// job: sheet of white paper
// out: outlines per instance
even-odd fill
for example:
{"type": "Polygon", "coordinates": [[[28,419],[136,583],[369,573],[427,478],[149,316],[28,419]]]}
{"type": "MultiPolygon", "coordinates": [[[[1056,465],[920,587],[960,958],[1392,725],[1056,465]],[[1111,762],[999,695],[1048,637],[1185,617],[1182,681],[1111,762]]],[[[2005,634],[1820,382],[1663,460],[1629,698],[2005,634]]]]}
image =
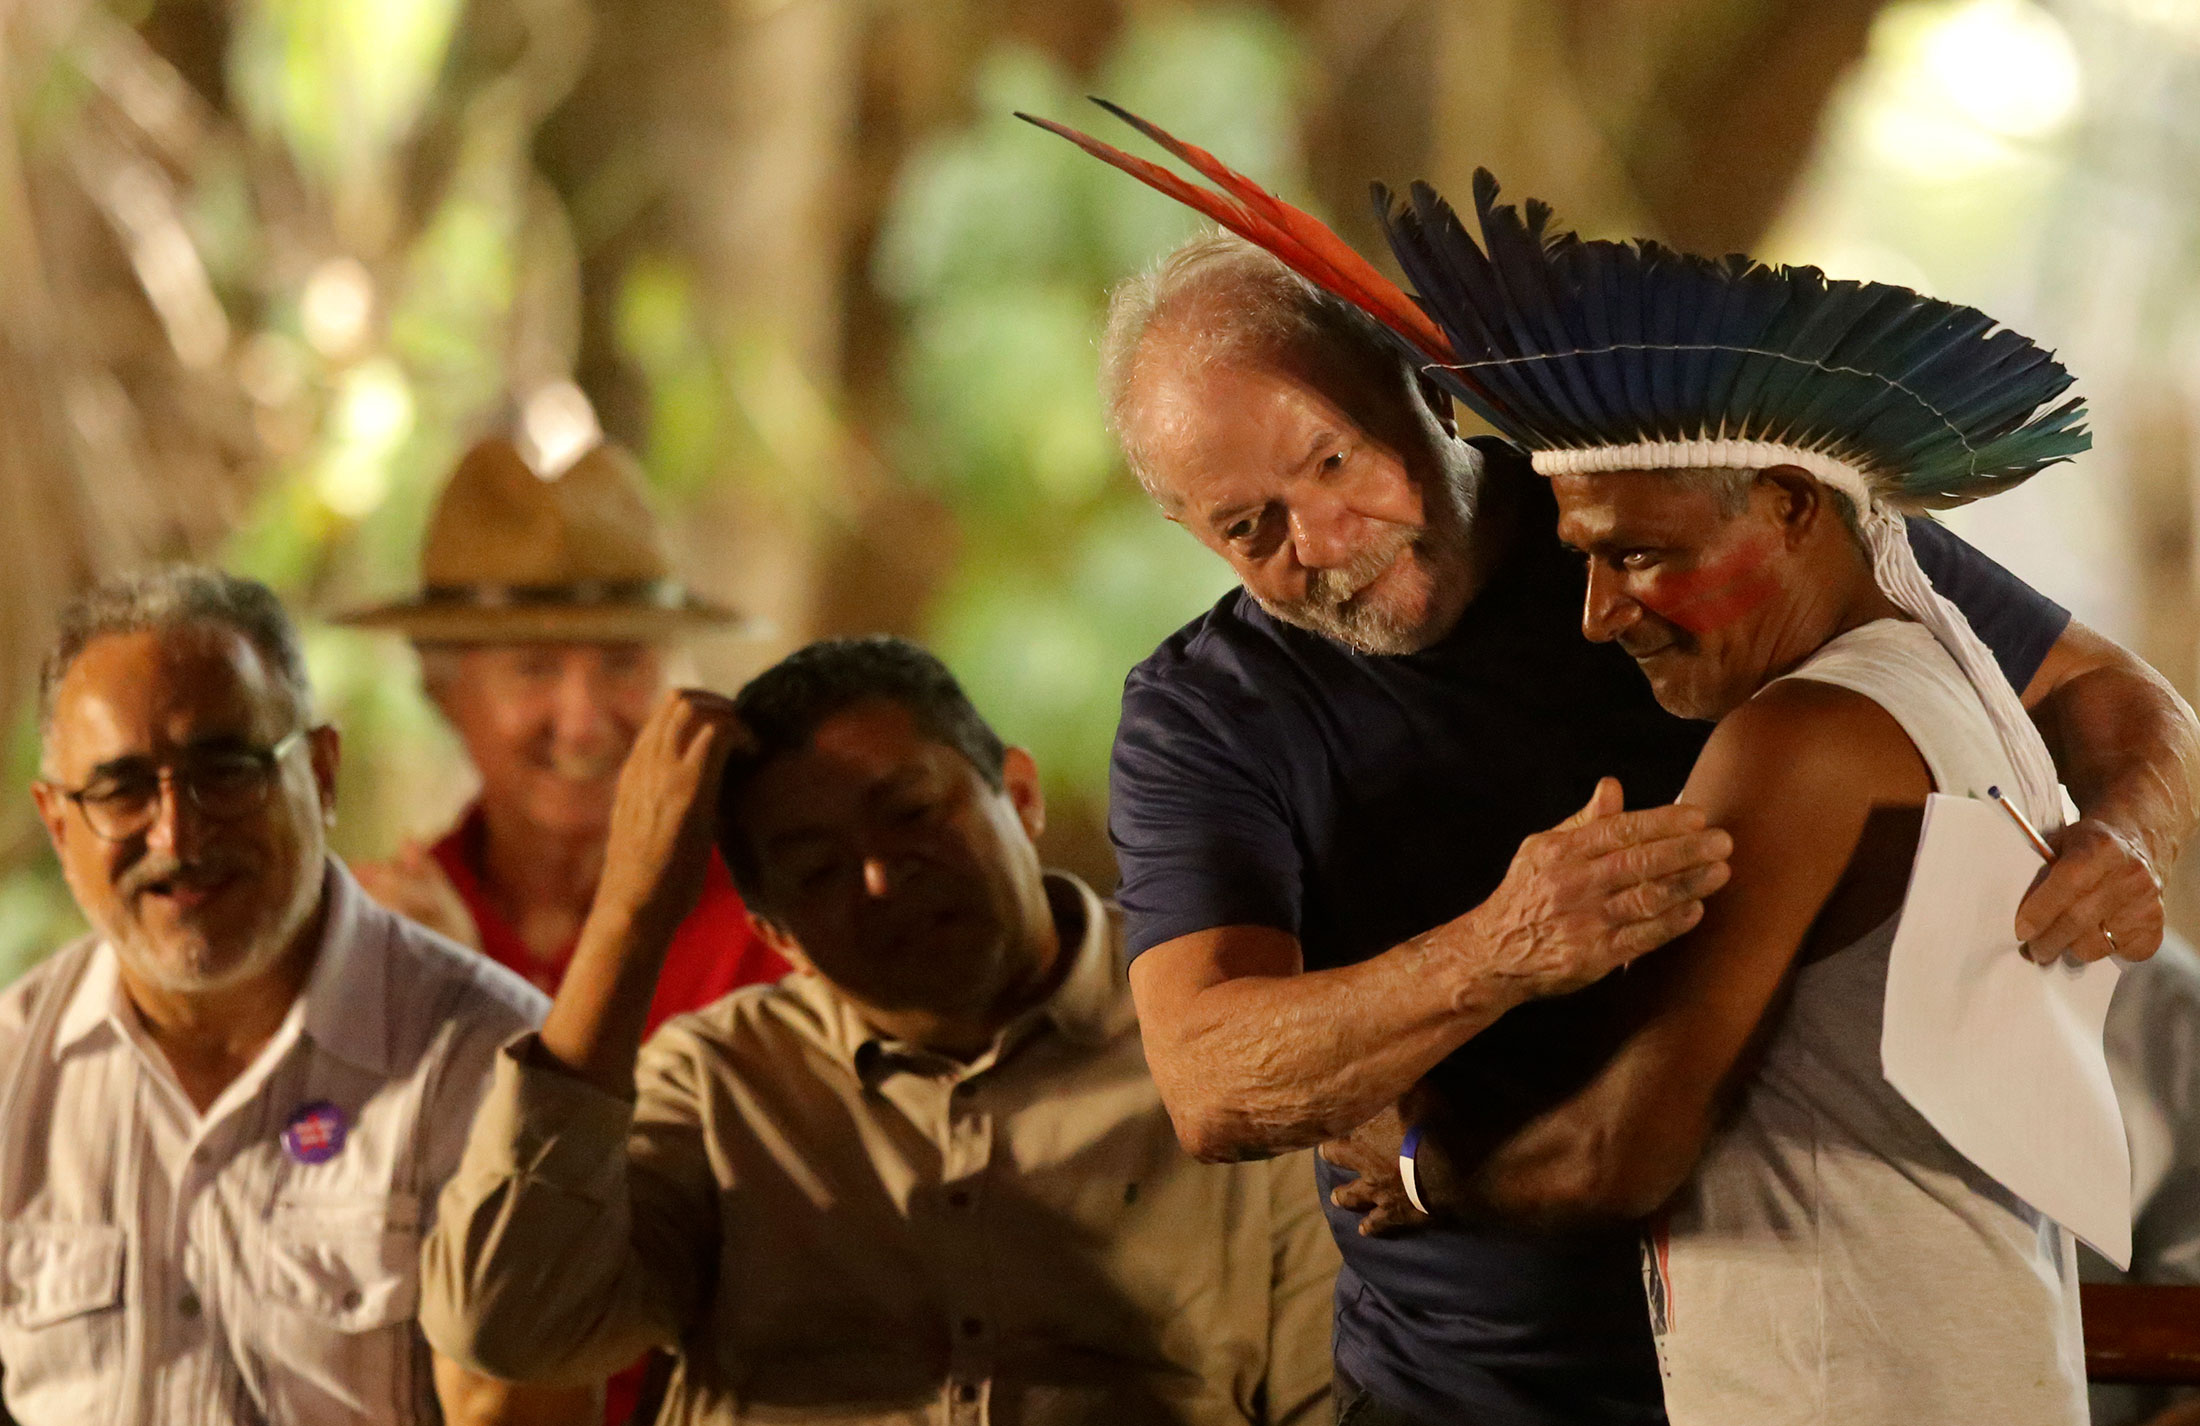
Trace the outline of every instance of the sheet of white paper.
{"type": "Polygon", "coordinates": [[[1892,1086],[1967,1159],[2041,1213],[2074,1233],[2122,1268],[2132,1254],[2129,1150],[2103,1050],[2103,1026],[2119,970],[2111,960],[2084,967],[2036,965],[2021,955],[2013,928],[2016,909],[2042,863],[2006,811],[1990,801],[1933,794],[1928,800],[1920,845],[1890,956],[1881,1049],[1884,1073],[1892,1086]]]}

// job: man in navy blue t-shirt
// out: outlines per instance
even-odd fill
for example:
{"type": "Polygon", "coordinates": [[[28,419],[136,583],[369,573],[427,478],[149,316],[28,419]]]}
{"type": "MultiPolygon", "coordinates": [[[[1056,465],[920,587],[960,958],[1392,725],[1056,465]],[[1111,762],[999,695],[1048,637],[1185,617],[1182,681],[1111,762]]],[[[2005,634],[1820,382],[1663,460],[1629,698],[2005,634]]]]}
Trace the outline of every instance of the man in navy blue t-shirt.
{"type": "MultiPolygon", "coordinates": [[[[1103,356],[1111,417],[1133,467],[1169,515],[1230,563],[1243,584],[1130,674],[1112,767],[1111,818],[1149,1063],[1188,1148],[1211,1159],[1271,1153],[1341,1137],[1382,1116],[1417,1083],[1525,1118],[1583,1083],[1624,1029],[1627,981],[1604,973],[1686,931],[1724,878],[1725,837],[1671,802],[1710,729],[1666,715],[1625,653],[1581,637],[1582,566],[1557,543],[1551,494],[1503,442],[1461,442],[1410,371],[1348,311],[1233,239],[1199,239],[1117,294],[1103,356]]],[[[1631,1224],[1547,1233],[1489,1223],[1433,1223],[1381,1234],[1329,1203],[1345,1264],[1336,1293],[1340,1415],[1359,1423],[1635,1423],[1663,1419],[1631,1224]]],[[[1935,525],[1913,523],[1911,540],[1930,579],[1965,612],[2032,709],[2085,816],[2061,835],[2061,859],[2027,899],[2016,930],[2041,954],[2087,954],[2106,918],[2160,926],[2158,876],[2194,821],[2190,771],[2200,752],[2190,713],[2151,671],[1935,525]]],[[[1324,1200],[1346,1176],[1324,1165],[1324,1200]]]]}

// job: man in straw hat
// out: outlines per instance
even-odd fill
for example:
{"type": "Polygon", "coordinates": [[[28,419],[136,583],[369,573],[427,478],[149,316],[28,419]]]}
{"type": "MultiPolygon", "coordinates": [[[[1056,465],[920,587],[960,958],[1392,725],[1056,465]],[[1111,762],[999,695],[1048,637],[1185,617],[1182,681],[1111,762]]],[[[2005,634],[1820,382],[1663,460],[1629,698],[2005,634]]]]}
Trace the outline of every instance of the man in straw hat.
{"type": "MultiPolygon", "coordinates": [[[[1454,371],[1453,335],[1314,222],[1150,126],[1147,132],[1227,190],[1213,194],[1074,136],[1283,258],[1219,237],[1198,238],[1116,295],[1102,357],[1111,415],[1131,463],[1170,516],[1230,563],[1245,587],[1175,636],[1128,678],[1110,797],[1137,999],[1150,1063],[1187,1144],[1216,1159],[1333,1141],[1320,1181],[1344,1255],[1336,1333],[1339,1401],[1362,1422],[1652,1423],[1665,1415],[1634,1224],[1623,1218],[1525,1226],[1470,1212],[1427,1222],[1388,1195],[1405,1135],[1393,1105],[1423,1080],[1494,1118],[1497,1139],[1591,1084],[1636,1028],[1653,986],[1695,961],[1687,942],[1667,969],[1544,1000],[1706,923],[1710,895],[1752,854],[1691,804],[1675,805],[1709,730],[1665,713],[1621,649],[1581,640],[1582,564],[1556,542],[1553,493],[1512,442],[1457,438],[1449,401],[1481,389],[1454,371]]],[[[2150,954],[2161,934],[2160,875],[2192,827],[2200,738],[2190,711],[2152,671],[1927,521],[1898,529],[1935,587],[1961,610],[2045,734],[2084,817],[2054,835],[2062,857],[2025,899],[2014,928],[2040,958],[2150,954]]],[[[1732,620],[1757,609],[1763,592],[1740,570],[1693,591],[1704,619],[1732,620]]],[[[1530,443],[1570,378],[1516,363],[1546,405],[1499,428],[1530,443]]],[[[1540,266],[1504,268],[1505,291],[1546,291],[1540,266]]],[[[1668,369],[1655,387],[1622,384],[1614,404],[1651,403],[1674,382],[1668,369]]],[[[1614,303],[1598,320],[1637,323],[1668,309],[1614,303]]],[[[1429,273],[1435,301],[1466,278],[1429,273]]],[[[1542,331],[1549,312],[1512,313],[1519,327],[1542,331]]],[[[1709,326],[1711,310],[1679,301],[1668,307],[1709,326]]]]}
{"type": "MultiPolygon", "coordinates": [[[[476,948],[554,994],[601,876],[617,774],[649,710],[667,687],[664,645],[694,633],[737,630],[738,616],[693,594],[674,579],[632,459],[608,443],[595,446],[555,479],[538,476],[511,441],[500,437],[479,442],[463,459],[433,513],[423,552],[423,590],[409,599],[342,616],[338,622],[405,633],[420,651],[426,692],[461,740],[481,780],[480,796],[430,850],[409,845],[394,861],[358,868],[363,885],[390,904],[476,948]]],[[[705,1004],[739,985],[778,978],[786,966],[753,932],[726,869],[713,861],[704,897],[677,937],[648,1023],[705,1004]]]]}
{"type": "MultiPolygon", "coordinates": [[[[738,616],[695,595],[674,578],[633,460],[616,446],[599,443],[553,479],[536,473],[512,442],[500,437],[479,442],[463,459],[433,513],[423,552],[423,589],[412,598],[345,616],[340,622],[404,633],[420,650],[426,691],[460,739],[481,779],[480,796],[430,850],[408,844],[393,861],[356,868],[361,884],[385,903],[471,945],[553,995],[571,960],[604,866],[617,776],[650,710],[668,687],[664,646],[684,636],[738,629],[738,616]]],[[[723,861],[712,856],[699,902],[676,931],[645,1029],[747,984],[777,980],[786,962],[755,934],[723,861]]],[[[640,1377],[629,1371],[609,1383],[607,1421],[624,1421],[638,1400],[640,1377]]]]}

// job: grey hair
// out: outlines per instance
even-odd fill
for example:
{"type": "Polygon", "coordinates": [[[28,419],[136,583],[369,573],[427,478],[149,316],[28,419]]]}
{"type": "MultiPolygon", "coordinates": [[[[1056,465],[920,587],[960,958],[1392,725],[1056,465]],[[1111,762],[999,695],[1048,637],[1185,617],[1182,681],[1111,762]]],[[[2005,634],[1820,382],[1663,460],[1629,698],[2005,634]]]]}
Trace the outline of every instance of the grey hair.
{"type": "Polygon", "coordinates": [[[1211,230],[1191,238],[1140,273],[1122,281],[1110,292],[1106,324],[1100,343],[1100,385],[1108,424],[1142,486],[1158,497],[1147,452],[1142,448],[1135,418],[1137,387],[1148,360],[1149,339],[1163,333],[1181,340],[1184,352],[1201,364],[1294,355],[1376,372],[1413,390],[1411,366],[1371,321],[1349,304],[1305,280],[1267,252],[1227,232],[1211,230]]]}
{"type": "Polygon", "coordinates": [[[1661,473],[1680,487],[1712,496],[1721,518],[1730,519],[1741,514],[1746,508],[1756,472],[1752,470],[1723,467],[1693,467],[1667,470],[1661,473]]]}
{"type": "MultiPolygon", "coordinates": [[[[1746,507],[1750,492],[1759,470],[1722,467],[1694,467],[1668,470],[1663,473],[1683,486],[1713,496],[1721,517],[1730,519],[1742,513],[1746,507]]],[[[1821,487],[1847,530],[1861,542],[1862,536],[1859,514],[1854,501],[1846,492],[1820,482],[1821,487]]]]}
{"type": "Polygon", "coordinates": [[[212,625],[233,630],[252,645],[288,699],[292,716],[308,720],[312,715],[312,695],[303,651],[296,630],[275,594],[263,584],[203,566],[177,565],[115,577],[83,593],[62,610],[56,634],[42,661],[37,691],[40,735],[50,734],[56,689],[87,647],[99,638],[195,625],[212,625]]]}

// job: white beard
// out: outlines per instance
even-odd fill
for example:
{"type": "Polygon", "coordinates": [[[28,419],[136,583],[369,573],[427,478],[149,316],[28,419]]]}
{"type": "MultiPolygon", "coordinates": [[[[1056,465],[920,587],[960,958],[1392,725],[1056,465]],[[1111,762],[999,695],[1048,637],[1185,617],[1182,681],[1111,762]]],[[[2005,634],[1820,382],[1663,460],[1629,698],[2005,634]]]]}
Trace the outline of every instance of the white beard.
{"type": "Polygon", "coordinates": [[[207,994],[229,989],[267,974],[281,959],[320,905],[326,875],[320,870],[325,855],[316,839],[310,866],[302,866],[289,901],[276,914],[262,920],[233,959],[218,959],[215,946],[200,946],[180,964],[173,952],[164,952],[136,924],[102,925],[97,928],[134,979],[175,996],[207,994]]]}

